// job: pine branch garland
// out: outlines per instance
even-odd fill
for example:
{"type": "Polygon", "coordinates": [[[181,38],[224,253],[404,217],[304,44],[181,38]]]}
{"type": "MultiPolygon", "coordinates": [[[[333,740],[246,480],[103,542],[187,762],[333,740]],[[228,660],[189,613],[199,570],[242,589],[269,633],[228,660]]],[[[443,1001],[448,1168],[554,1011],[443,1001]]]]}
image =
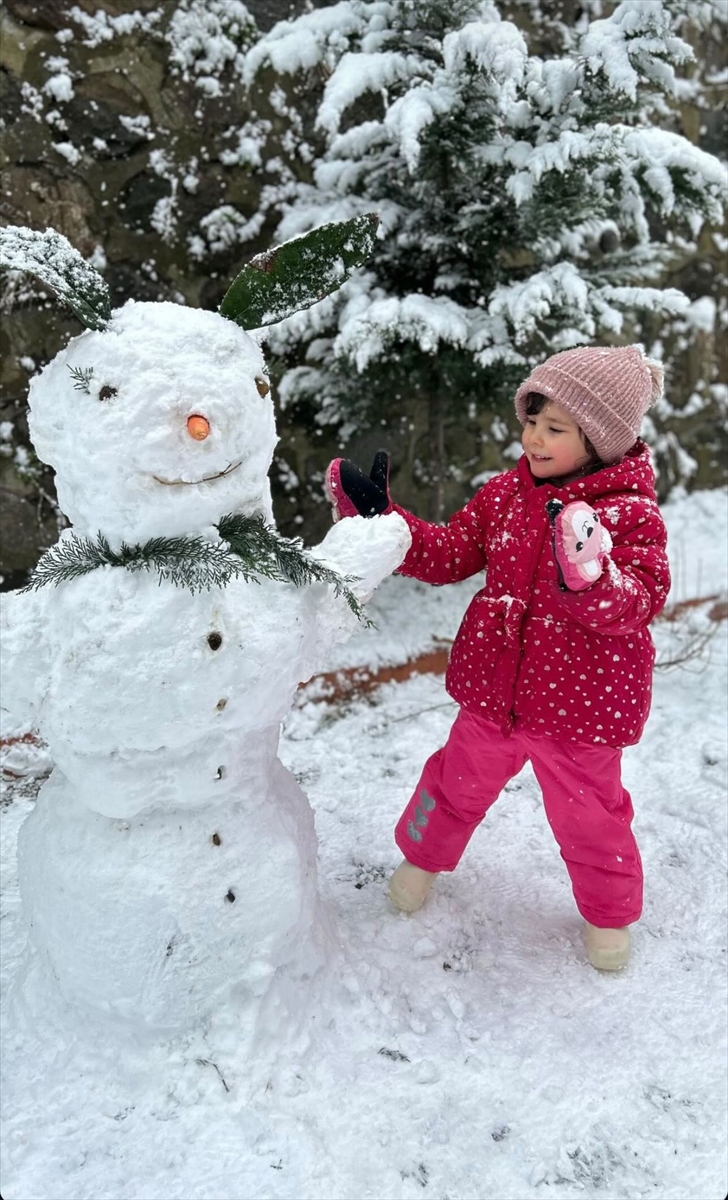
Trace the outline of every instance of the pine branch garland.
{"type": "Polygon", "coordinates": [[[101,532],[95,539],[82,538],[73,533],[63,538],[42,556],[22,591],[28,592],[83,576],[101,567],[122,567],[133,572],[144,570],[157,573],[160,581],[167,581],[178,587],[185,587],[194,593],[226,586],[233,577],[241,577],[248,582],[260,582],[261,578],[290,583],[298,587],[321,583],[333,586],[336,596],[342,596],[359,621],[370,625],[358,600],[347,584],[354,582],[354,577],[340,575],[306,555],[300,539],[287,539],[266,525],[262,517],[230,514],[222,518],[217,527],[222,540],[216,544],[199,536],[191,537],[154,538],[140,545],[123,544],[115,552],[101,532]]]}
{"type": "Polygon", "coordinates": [[[301,539],[286,539],[266,525],[261,518],[248,518],[237,515],[230,515],[221,519],[217,527],[221,535],[228,543],[232,551],[244,561],[251,561],[260,550],[266,558],[267,570],[258,561],[257,568],[260,573],[272,578],[290,582],[299,587],[318,582],[333,585],[336,596],[342,595],[350,608],[361,621],[371,624],[364,616],[361,605],[346,584],[354,581],[353,577],[343,577],[305,554],[301,539]]]}

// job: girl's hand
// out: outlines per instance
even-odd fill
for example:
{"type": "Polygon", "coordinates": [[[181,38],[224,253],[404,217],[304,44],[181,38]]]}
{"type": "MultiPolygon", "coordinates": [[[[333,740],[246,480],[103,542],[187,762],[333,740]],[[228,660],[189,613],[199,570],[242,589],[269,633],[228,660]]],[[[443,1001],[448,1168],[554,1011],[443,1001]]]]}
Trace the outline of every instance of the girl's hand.
{"type": "Polygon", "coordinates": [[[334,522],[346,517],[360,515],[368,518],[391,510],[392,506],[388,485],[389,465],[389,455],[384,451],[380,451],[375,455],[369,476],[365,475],[357,466],[348,460],[339,458],[332,461],[327,469],[325,481],[325,491],[333,510],[334,522]]]}
{"type": "Polygon", "coordinates": [[[607,554],[612,548],[611,536],[602,526],[598,515],[590,505],[583,501],[576,501],[565,506],[560,500],[553,499],[547,502],[546,507],[552,526],[552,545],[559,572],[559,587],[563,590],[579,591],[591,586],[602,574],[607,554]]]}

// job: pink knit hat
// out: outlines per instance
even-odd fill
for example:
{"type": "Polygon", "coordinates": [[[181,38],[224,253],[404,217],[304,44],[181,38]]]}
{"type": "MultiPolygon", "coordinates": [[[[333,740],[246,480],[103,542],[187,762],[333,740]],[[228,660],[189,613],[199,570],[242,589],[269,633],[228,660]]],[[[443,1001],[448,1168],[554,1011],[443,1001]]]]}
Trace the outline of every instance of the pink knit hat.
{"type": "Polygon", "coordinates": [[[558,404],[572,416],[593,446],[601,461],[608,464],[618,462],[638,438],[644,413],[661,397],[663,388],[663,366],[658,362],[646,357],[643,346],[636,344],[623,347],[582,347],[558,353],[535,368],[516,392],[515,405],[518,418],[525,426],[528,395],[534,392],[544,395],[558,404]]]}

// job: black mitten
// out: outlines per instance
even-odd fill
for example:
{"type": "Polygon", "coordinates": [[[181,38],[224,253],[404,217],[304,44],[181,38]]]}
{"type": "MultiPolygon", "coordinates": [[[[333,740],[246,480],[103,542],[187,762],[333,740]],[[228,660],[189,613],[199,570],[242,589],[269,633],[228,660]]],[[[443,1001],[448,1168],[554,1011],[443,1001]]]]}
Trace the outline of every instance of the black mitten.
{"type": "Polygon", "coordinates": [[[370,474],[366,475],[351,461],[339,458],[332,461],[327,470],[325,483],[327,495],[334,509],[336,519],[358,515],[369,517],[382,514],[392,508],[388,489],[389,457],[387,451],[378,451],[374,458],[370,474]]]}

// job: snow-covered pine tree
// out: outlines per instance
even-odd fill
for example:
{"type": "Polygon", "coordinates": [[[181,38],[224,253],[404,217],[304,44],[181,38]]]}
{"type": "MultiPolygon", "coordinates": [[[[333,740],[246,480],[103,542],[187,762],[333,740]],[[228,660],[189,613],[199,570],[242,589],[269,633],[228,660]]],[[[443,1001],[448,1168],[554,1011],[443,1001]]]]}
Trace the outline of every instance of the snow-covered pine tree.
{"type": "Polygon", "coordinates": [[[725,191],[723,164],[671,130],[671,103],[694,54],[680,32],[690,22],[717,19],[722,0],[625,0],[617,6],[587,0],[573,25],[549,15],[540,0],[343,0],[277,25],[248,51],[244,71],[253,86],[264,68],[319,89],[313,142],[293,122],[291,145],[311,167],[305,183],[283,168],[280,184],[264,191],[264,208],[282,212],[277,238],[290,238],[318,224],[374,210],[381,215],[381,239],[365,270],[333,296],[273,330],[272,347],[288,366],[281,383],[282,402],[309,406],[319,424],[337,423],[342,447],[355,430],[369,426],[395,451],[395,468],[411,472],[420,489],[418,512],[439,519],[461,500],[478,471],[490,464],[483,445],[508,439],[505,404],[532,362],[576,343],[629,341],[632,322],[644,312],[680,313],[689,303],[679,290],[662,286],[675,239],[693,243],[704,221],[720,222],[725,191]],[[537,54],[530,49],[525,33],[546,29],[537,54]],[[412,438],[424,421],[428,437],[412,438]]]}

